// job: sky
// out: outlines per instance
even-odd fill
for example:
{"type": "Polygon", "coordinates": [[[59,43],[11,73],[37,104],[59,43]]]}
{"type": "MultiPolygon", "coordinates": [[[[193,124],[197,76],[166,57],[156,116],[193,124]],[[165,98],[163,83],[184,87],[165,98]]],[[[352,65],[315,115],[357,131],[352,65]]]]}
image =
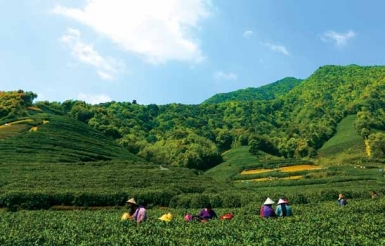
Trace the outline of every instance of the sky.
{"type": "Polygon", "coordinates": [[[307,78],[322,65],[383,65],[385,57],[385,0],[324,0],[320,1],[300,0],[14,0],[10,1],[2,0],[0,4],[0,90],[5,91],[19,90],[32,91],[38,94],[37,101],[50,101],[81,100],[93,104],[110,101],[129,102],[135,100],[142,105],[155,104],[162,105],[171,103],[198,104],[218,93],[225,93],[251,87],[259,87],[286,77],[307,78]]]}

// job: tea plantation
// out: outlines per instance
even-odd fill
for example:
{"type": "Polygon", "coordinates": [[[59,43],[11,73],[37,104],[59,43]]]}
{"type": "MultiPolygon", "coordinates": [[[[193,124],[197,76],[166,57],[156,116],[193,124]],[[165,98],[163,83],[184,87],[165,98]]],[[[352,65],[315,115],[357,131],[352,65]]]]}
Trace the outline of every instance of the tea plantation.
{"type": "MultiPolygon", "coordinates": [[[[87,125],[67,117],[42,113],[37,113],[33,115],[2,124],[0,130],[0,245],[207,245],[385,245],[383,230],[385,203],[382,197],[385,193],[385,179],[382,172],[383,162],[363,158],[365,143],[350,145],[340,139],[348,137],[358,139],[351,128],[343,127],[341,131],[345,136],[337,134],[320,151],[322,159],[289,159],[279,158],[262,152],[253,156],[247,146],[233,148],[223,154],[224,162],[205,172],[175,166],[151,163],[133,155],[114,141],[87,125]],[[283,219],[267,220],[258,217],[259,207],[268,196],[276,200],[286,196],[290,201],[295,216],[283,219]],[[119,221],[128,197],[149,201],[149,221],[138,226],[133,223],[119,221]],[[219,214],[231,212],[236,216],[230,221],[213,220],[207,223],[183,222],[183,216],[187,213],[198,213],[209,201],[219,214]],[[339,193],[344,193],[349,200],[349,206],[337,207],[336,200],[339,193]],[[172,222],[166,224],[156,218],[170,211],[174,216],[172,222]],[[373,189],[381,195],[378,200],[370,200],[370,193],[373,189]],[[343,155],[334,155],[336,147],[346,150],[343,155]]],[[[348,118],[340,124],[351,125],[352,118],[348,118]]]]}
{"type": "Polygon", "coordinates": [[[183,221],[183,215],[188,212],[197,213],[197,209],[148,209],[149,220],[145,223],[138,225],[131,221],[120,222],[120,217],[124,210],[75,211],[23,211],[16,213],[2,213],[0,219],[0,245],[7,245],[167,245],[385,245],[385,234],[383,227],[385,220],[383,215],[385,208],[385,203],[383,199],[375,200],[368,199],[358,200],[350,200],[348,205],[340,208],[335,201],[302,205],[292,204],[293,217],[273,219],[263,219],[258,216],[259,205],[264,201],[257,201],[251,197],[254,203],[245,207],[234,209],[216,209],[218,214],[233,212],[235,217],[229,221],[214,220],[204,223],[183,221]],[[173,220],[168,223],[158,220],[161,215],[170,211],[173,215],[173,220]]]}

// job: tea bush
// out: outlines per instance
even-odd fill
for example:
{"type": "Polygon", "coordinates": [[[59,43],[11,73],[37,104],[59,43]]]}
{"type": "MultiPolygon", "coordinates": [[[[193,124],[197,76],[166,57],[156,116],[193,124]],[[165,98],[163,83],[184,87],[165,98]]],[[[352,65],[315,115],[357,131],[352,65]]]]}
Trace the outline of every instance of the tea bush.
{"type": "Polygon", "coordinates": [[[183,217],[185,213],[197,214],[200,209],[148,209],[148,221],[137,226],[133,221],[120,222],[120,217],[124,210],[76,211],[22,211],[15,213],[4,212],[0,213],[0,245],[143,245],[385,245],[385,234],[383,227],[385,220],[383,213],[385,206],[384,200],[359,200],[351,199],[346,207],[339,207],[335,201],[302,205],[292,204],[293,217],[273,219],[263,219],[258,216],[259,207],[262,201],[240,208],[215,209],[218,215],[231,212],[235,215],[232,221],[213,220],[206,223],[194,222],[184,222],[183,217]],[[163,214],[171,211],[174,217],[170,223],[166,223],[157,219],[163,214]]]}

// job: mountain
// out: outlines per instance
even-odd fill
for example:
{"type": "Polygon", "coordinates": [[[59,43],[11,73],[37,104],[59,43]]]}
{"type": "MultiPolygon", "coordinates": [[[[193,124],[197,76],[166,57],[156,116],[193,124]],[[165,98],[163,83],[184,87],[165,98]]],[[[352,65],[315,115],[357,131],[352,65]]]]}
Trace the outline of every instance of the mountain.
{"type": "MultiPolygon", "coordinates": [[[[351,126],[362,139],[367,139],[367,144],[372,150],[372,157],[383,158],[385,153],[382,132],[385,128],[385,66],[373,66],[363,67],[355,65],[345,66],[335,66],[329,65],[318,68],[309,78],[302,80],[289,78],[258,89],[265,100],[246,100],[240,99],[228,100],[218,103],[204,103],[197,105],[170,104],[166,105],[141,105],[128,102],[110,102],[97,105],[90,105],[84,102],[68,100],[62,103],[38,102],[33,105],[47,112],[68,117],[87,124],[94,129],[113,139],[132,153],[148,161],[203,170],[214,167],[222,161],[221,153],[240,146],[250,146],[256,154],[259,150],[280,158],[316,158],[324,144],[336,134],[338,124],[348,116],[353,116],[351,126]]],[[[5,110],[0,110],[6,119],[11,119],[14,112],[9,108],[5,110]]],[[[18,100],[26,105],[31,100],[18,100]]],[[[233,95],[241,95],[239,91],[233,95]]]]}
{"type": "Polygon", "coordinates": [[[129,195],[150,201],[154,204],[185,208],[203,206],[208,199],[218,206],[233,207],[242,205],[233,201],[248,201],[251,194],[259,193],[261,199],[273,193],[279,198],[283,193],[299,203],[307,203],[307,198],[311,197],[319,201],[332,199],[342,189],[359,198],[366,198],[368,187],[382,192],[383,178],[378,171],[385,158],[385,66],[364,67],[352,65],[348,66],[323,66],[306,79],[289,89],[279,90],[279,86],[262,93],[264,100],[227,100],[217,103],[204,103],[197,105],[170,104],[166,105],[142,105],[126,102],[111,102],[93,105],[80,101],[68,100],[64,102],[34,102],[37,94],[22,91],[0,92],[0,207],[16,208],[47,208],[53,205],[122,205],[129,195]],[[291,172],[279,172],[283,166],[320,164],[322,169],[314,171],[306,170],[291,172]],[[269,172],[242,174],[243,171],[257,168],[270,169],[269,172]],[[273,179],[269,185],[258,181],[273,179]],[[352,165],[362,167],[353,171],[352,165]],[[301,180],[289,180],[294,177],[301,180]]]}
{"type": "Polygon", "coordinates": [[[279,97],[284,95],[302,82],[304,80],[291,77],[288,77],[277,81],[257,88],[249,88],[238,90],[233,92],[225,93],[220,93],[213,96],[203,102],[207,104],[213,104],[220,103],[228,101],[239,101],[262,100],[271,100],[279,97]]]}

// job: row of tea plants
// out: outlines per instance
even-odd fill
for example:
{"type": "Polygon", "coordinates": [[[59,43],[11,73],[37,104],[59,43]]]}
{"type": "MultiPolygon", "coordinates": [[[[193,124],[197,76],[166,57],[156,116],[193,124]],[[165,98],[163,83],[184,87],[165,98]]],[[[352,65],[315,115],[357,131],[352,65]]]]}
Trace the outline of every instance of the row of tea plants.
{"type": "Polygon", "coordinates": [[[384,213],[385,209],[385,200],[380,199],[376,200],[367,199],[357,200],[350,200],[348,205],[344,207],[339,207],[336,201],[298,205],[292,204],[294,217],[274,219],[263,219],[258,216],[259,204],[250,204],[242,208],[230,209],[217,209],[218,215],[229,212],[234,213],[234,218],[229,221],[213,220],[206,223],[194,222],[183,222],[183,216],[187,213],[198,213],[199,209],[179,209],[157,208],[148,210],[148,221],[138,226],[132,221],[120,222],[120,217],[125,210],[73,211],[54,211],[46,210],[36,211],[0,212],[0,245],[385,245],[385,232],[383,228],[385,221],[384,213]],[[169,223],[158,220],[161,215],[169,212],[173,213],[173,220],[169,223]]]}

